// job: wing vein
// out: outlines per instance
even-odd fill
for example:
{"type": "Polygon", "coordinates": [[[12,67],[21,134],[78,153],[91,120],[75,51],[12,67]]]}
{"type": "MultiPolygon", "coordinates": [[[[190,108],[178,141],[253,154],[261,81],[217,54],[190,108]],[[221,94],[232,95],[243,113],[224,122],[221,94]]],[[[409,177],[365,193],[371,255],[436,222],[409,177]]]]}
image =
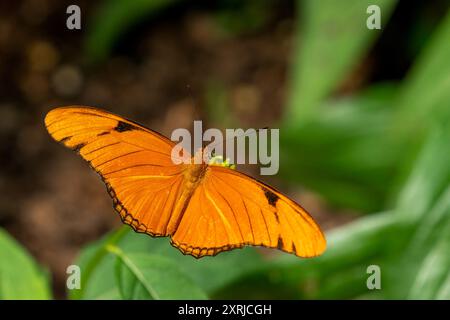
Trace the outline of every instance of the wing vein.
{"type": "Polygon", "coordinates": [[[259,210],[263,219],[266,229],[269,240],[269,245],[270,247],[272,243],[269,229],[264,215],[261,208],[259,206],[259,210]]]}
{"type": "MultiPolygon", "coordinates": [[[[179,199],[175,196],[174,201],[172,201],[172,203],[169,216],[167,220],[167,222],[165,226],[165,230],[167,233],[167,227],[172,217],[173,213],[173,211],[175,204],[178,200],[179,199]]],[[[177,195],[178,195],[181,183],[178,180],[178,184],[177,186],[175,195],[177,195]]],[[[175,233],[178,227],[178,224],[174,232],[175,233]]]]}
{"type": "Polygon", "coordinates": [[[255,242],[255,238],[252,224],[249,212],[247,207],[243,198],[241,196],[241,200],[244,206],[248,219],[249,223],[252,236],[253,242],[253,243],[255,242]]]}
{"type": "Polygon", "coordinates": [[[83,156],[86,156],[93,153],[105,148],[116,145],[121,143],[120,141],[118,142],[116,142],[106,145],[100,147],[90,151],[84,154],[83,156]]]}
{"type": "MultiPolygon", "coordinates": [[[[242,231],[240,227],[240,225],[238,221],[235,213],[228,200],[218,191],[217,192],[222,198],[226,203],[230,209],[234,217],[240,233],[242,241],[244,242],[245,240],[243,236],[242,231]]],[[[220,188],[216,188],[219,189],[220,191],[220,188]]]]}
{"type": "MultiPolygon", "coordinates": [[[[134,165],[116,170],[107,173],[103,173],[104,176],[108,175],[129,169],[135,168],[138,167],[144,167],[148,166],[159,167],[166,167],[168,166],[164,166],[155,164],[136,164],[138,165],[134,165]]],[[[178,175],[179,173],[177,172],[176,174],[168,175],[156,175],[153,177],[166,177],[178,175]]]]}
{"type": "Polygon", "coordinates": [[[231,226],[228,220],[224,215],[222,211],[217,205],[213,198],[211,196],[206,189],[204,189],[205,195],[208,200],[212,203],[219,215],[219,216],[223,222],[227,229],[229,235],[230,233],[231,235],[232,230],[231,226]]]}
{"type": "Polygon", "coordinates": [[[137,153],[147,151],[145,150],[136,150],[125,154],[117,156],[113,158],[107,160],[99,164],[94,165],[98,168],[99,168],[104,165],[110,162],[121,158],[132,154],[136,154],[137,153]]]}

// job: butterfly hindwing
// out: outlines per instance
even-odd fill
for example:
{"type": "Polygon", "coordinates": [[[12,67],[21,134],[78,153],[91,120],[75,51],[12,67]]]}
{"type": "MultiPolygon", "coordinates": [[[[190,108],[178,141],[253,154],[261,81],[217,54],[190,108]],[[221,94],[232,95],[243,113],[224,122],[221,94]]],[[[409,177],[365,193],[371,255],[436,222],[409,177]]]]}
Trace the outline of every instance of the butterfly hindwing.
{"type": "Polygon", "coordinates": [[[326,244],[323,234],[318,226],[307,212],[300,206],[274,189],[250,177],[230,169],[219,166],[209,166],[204,179],[193,195],[179,226],[172,238],[172,244],[186,253],[199,257],[206,255],[214,255],[220,252],[248,245],[253,245],[274,248],[303,257],[311,257],[319,255],[324,251],[326,244]]]}

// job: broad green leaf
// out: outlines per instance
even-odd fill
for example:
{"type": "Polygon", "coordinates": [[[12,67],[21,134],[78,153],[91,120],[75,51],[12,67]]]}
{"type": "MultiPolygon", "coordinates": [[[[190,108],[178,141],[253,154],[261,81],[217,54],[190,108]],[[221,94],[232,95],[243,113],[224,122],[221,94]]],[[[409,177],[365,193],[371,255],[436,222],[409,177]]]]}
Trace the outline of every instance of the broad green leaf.
{"type": "Polygon", "coordinates": [[[114,272],[114,263],[115,259],[109,254],[104,256],[94,264],[90,274],[86,272],[86,266],[93,260],[87,260],[88,258],[92,258],[92,253],[100,246],[96,242],[95,247],[91,245],[84,250],[80,259],[75,262],[75,264],[80,265],[82,284],[80,289],[73,289],[68,292],[69,298],[77,300],[80,299],[99,300],[120,299],[120,294],[114,280],[115,275],[114,272]]]}
{"type": "Polygon", "coordinates": [[[125,254],[120,248],[109,246],[109,251],[117,256],[116,279],[121,295],[123,299],[207,299],[206,295],[187,275],[182,272],[177,264],[171,259],[155,255],[143,254],[125,254]]]}
{"type": "Polygon", "coordinates": [[[247,274],[264,267],[267,262],[260,253],[256,252],[255,248],[248,247],[221,253],[213,257],[205,257],[198,259],[188,255],[184,255],[170,245],[168,239],[155,239],[151,242],[149,253],[156,254],[173,259],[188,276],[206,292],[210,295],[224,286],[237,280],[247,274]]]}
{"type": "Polygon", "coordinates": [[[36,263],[30,255],[10,236],[4,230],[0,229],[0,300],[13,299],[51,299],[51,294],[48,276],[36,263]]]}
{"type": "MultiPolygon", "coordinates": [[[[214,257],[206,257],[199,259],[184,255],[171,246],[168,238],[152,238],[147,235],[126,231],[118,241],[110,241],[111,238],[116,239],[113,233],[105,238],[85,248],[76,263],[80,266],[82,273],[82,287],[80,291],[73,290],[69,293],[72,299],[99,299],[118,288],[112,280],[114,276],[114,259],[110,254],[106,254],[106,245],[115,244],[127,254],[141,253],[155,255],[168,258],[174,261],[184,273],[206,292],[212,294],[222,287],[263,266],[265,262],[260,255],[253,248],[249,248],[222,253],[214,257]],[[87,280],[85,270],[92,268],[88,266],[93,266],[91,271],[87,272],[87,280]]],[[[124,226],[122,230],[130,230],[129,226],[124,226]]]]}
{"type": "Polygon", "coordinates": [[[145,235],[134,233],[131,228],[127,226],[123,226],[119,230],[109,233],[103,238],[89,245],[83,250],[75,263],[80,266],[82,273],[81,290],[71,290],[68,296],[72,299],[120,299],[118,288],[112,279],[115,277],[114,265],[115,259],[111,254],[109,254],[106,248],[111,245],[117,245],[124,250],[131,251],[135,253],[146,252],[150,251],[151,238],[145,235]]]}
{"type": "Polygon", "coordinates": [[[162,10],[175,3],[180,0],[134,0],[130,1],[118,0],[112,0],[110,1],[104,1],[99,7],[95,16],[91,18],[86,41],[86,55],[89,61],[97,62],[105,59],[118,41],[120,37],[124,35],[130,28],[137,24],[145,18],[150,18],[162,10]]]}
{"type": "Polygon", "coordinates": [[[105,236],[104,238],[89,245],[82,251],[75,264],[79,266],[81,270],[81,288],[72,290],[68,294],[71,299],[107,299],[120,298],[117,288],[111,280],[114,276],[114,270],[113,268],[114,258],[108,254],[106,247],[109,245],[115,245],[130,231],[129,228],[123,227],[122,228],[105,236]]]}
{"type": "Polygon", "coordinates": [[[299,22],[297,26],[296,33],[293,69],[291,80],[290,95],[286,117],[287,122],[293,124],[305,123],[313,116],[314,110],[319,104],[356,65],[364,53],[369,47],[375,38],[381,34],[382,30],[369,30],[366,25],[366,21],[369,16],[366,11],[370,5],[377,5],[381,8],[382,28],[386,25],[396,1],[392,0],[346,0],[345,2],[332,0],[304,0],[299,2],[299,22]]]}

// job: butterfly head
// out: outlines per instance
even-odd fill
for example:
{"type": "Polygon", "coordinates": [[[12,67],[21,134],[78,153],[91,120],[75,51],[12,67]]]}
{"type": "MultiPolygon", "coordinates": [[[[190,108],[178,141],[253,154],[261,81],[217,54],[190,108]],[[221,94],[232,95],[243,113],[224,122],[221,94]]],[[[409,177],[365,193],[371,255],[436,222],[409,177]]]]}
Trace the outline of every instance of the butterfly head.
{"type": "Polygon", "coordinates": [[[225,158],[221,155],[216,155],[214,151],[214,148],[211,152],[207,147],[198,149],[192,160],[194,164],[208,165],[212,165],[221,166],[233,169],[235,169],[235,165],[231,163],[230,159],[229,158],[225,158]]]}
{"type": "Polygon", "coordinates": [[[235,169],[236,168],[235,164],[232,164],[229,158],[224,158],[222,155],[212,156],[208,163],[210,165],[214,165],[226,167],[231,169],[235,169]]]}

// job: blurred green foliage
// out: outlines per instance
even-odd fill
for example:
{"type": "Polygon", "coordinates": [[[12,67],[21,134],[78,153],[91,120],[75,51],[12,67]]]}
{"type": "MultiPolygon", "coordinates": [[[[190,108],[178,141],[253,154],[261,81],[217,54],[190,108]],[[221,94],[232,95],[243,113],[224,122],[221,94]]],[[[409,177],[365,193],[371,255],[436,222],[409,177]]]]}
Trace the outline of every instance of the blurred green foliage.
{"type": "MultiPolygon", "coordinates": [[[[130,228],[125,226],[118,231],[91,245],[85,249],[76,263],[84,270],[81,290],[71,290],[71,298],[75,299],[125,298],[130,296],[124,294],[121,288],[123,281],[121,273],[117,272],[118,265],[123,265],[123,258],[116,254],[112,254],[107,250],[112,246],[118,248],[122,253],[135,258],[138,269],[141,264],[152,266],[152,264],[157,268],[159,264],[165,265],[165,271],[171,274],[172,279],[180,279],[189,286],[190,290],[180,291],[177,287],[181,282],[174,282],[173,290],[160,295],[145,296],[149,298],[155,298],[159,296],[169,299],[183,298],[188,299],[201,298],[204,294],[212,295],[220,289],[245,274],[250,273],[261,267],[263,260],[259,254],[252,249],[239,250],[222,254],[216,257],[208,257],[198,260],[194,259],[190,256],[185,256],[171,246],[166,238],[149,240],[147,235],[134,233],[130,228]]],[[[166,286],[162,289],[167,290],[166,286]]]]}
{"type": "Polygon", "coordinates": [[[134,0],[130,1],[118,0],[111,0],[109,1],[103,1],[97,10],[97,14],[91,17],[90,23],[90,31],[86,38],[86,55],[88,62],[95,63],[107,58],[113,49],[116,42],[121,37],[131,28],[136,25],[136,23],[153,15],[154,16],[174,3],[181,0],[134,0]]]}
{"type": "MultiPolygon", "coordinates": [[[[154,239],[132,232],[125,227],[86,247],[76,262],[82,269],[82,288],[68,292],[71,299],[117,299],[280,298],[450,299],[450,152],[450,63],[450,11],[423,48],[405,80],[400,82],[375,84],[349,96],[335,98],[332,93],[349,74],[382,31],[365,29],[366,7],[374,2],[382,8],[382,22],[384,26],[397,2],[390,0],[367,1],[347,0],[345,6],[334,0],[298,0],[299,17],[286,117],[281,123],[281,176],[292,183],[301,184],[316,191],[330,203],[370,213],[327,234],[328,250],[320,257],[307,260],[276,252],[269,259],[251,247],[197,260],[181,254],[170,246],[168,239],[154,239]],[[382,290],[368,290],[366,285],[368,265],[379,265],[382,273],[382,290]]],[[[50,298],[47,277],[16,242],[0,231],[0,298],[50,298]],[[16,269],[25,270],[18,276],[16,269]]],[[[119,36],[132,24],[175,1],[112,1],[104,3],[104,9],[88,37],[88,54],[95,60],[106,56],[119,36]]],[[[237,121],[227,114],[227,105],[222,103],[220,109],[213,108],[208,113],[213,121],[237,121]]],[[[217,15],[224,25],[233,25],[233,13],[225,11],[217,15]]],[[[223,103],[224,88],[213,83],[208,102],[219,94],[223,103]]],[[[256,6],[239,13],[251,16],[263,8],[256,6]]],[[[235,32],[244,29],[241,19],[236,25],[235,32]]],[[[265,19],[250,21],[250,29],[265,19]]]]}
{"type": "Polygon", "coordinates": [[[375,4],[379,6],[382,13],[382,22],[384,26],[396,2],[392,0],[346,0],[344,5],[332,0],[315,1],[311,0],[298,1],[299,21],[297,25],[294,61],[292,66],[291,95],[286,114],[286,120],[297,126],[307,121],[317,113],[316,108],[335,88],[336,84],[350,71],[355,67],[362,55],[366,52],[373,41],[382,32],[365,28],[367,16],[366,11],[369,6],[375,4]]]}
{"type": "Polygon", "coordinates": [[[222,0],[217,2],[220,7],[215,14],[216,21],[227,34],[234,35],[242,34],[256,30],[262,27],[269,18],[270,13],[270,9],[274,3],[272,0],[249,0],[245,1],[233,0],[222,0]]]}
{"type": "Polygon", "coordinates": [[[223,291],[226,297],[242,298],[255,297],[260,297],[257,288],[266,293],[265,298],[275,297],[273,292],[281,293],[280,298],[327,299],[339,298],[432,299],[449,299],[449,280],[450,260],[448,256],[450,217],[450,166],[450,156],[448,152],[444,157],[441,152],[450,141],[450,132],[446,126],[437,126],[430,134],[415,163],[414,168],[400,194],[394,208],[390,211],[378,213],[361,218],[350,224],[330,232],[327,237],[329,246],[325,254],[318,258],[305,261],[285,254],[265,266],[263,270],[251,274],[223,291]],[[368,290],[366,284],[368,276],[366,272],[368,266],[373,264],[380,266],[382,274],[382,290],[368,290]]]}
{"type": "MultiPolygon", "coordinates": [[[[184,1],[180,0],[134,0],[130,1],[118,0],[111,0],[109,1],[103,1],[97,10],[97,14],[92,16],[89,22],[89,32],[87,35],[85,43],[85,52],[86,60],[91,63],[99,63],[105,59],[110,55],[118,41],[122,39],[128,31],[144,20],[156,16],[165,10],[170,10],[171,6],[184,1]]],[[[234,0],[221,0],[214,4],[221,9],[215,12],[215,17],[218,25],[222,27],[224,34],[236,35],[260,28],[268,18],[270,8],[273,4],[273,0],[248,0],[243,2],[234,0]]]]}
{"type": "Polygon", "coordinates": [[[171,260],[160,255],[149,255],[148,253],[136,254],[127,254],[117,247],[113,246],[109,246],[107,250],[116,256],[116,279],[120,294],[123,299],[186,299],[205,299],[207,296],[186,274],[182,273],[175,261],[171,260]]]}
{"type": "MultiPolygon", "coordinates": [[[[385,209],[395,196],[409,170],[416,153],[436,119],[449,119],[450,85],[450,66],[445,60],[450,53],[450,16],[448,13],[423,50],[405,80],[398,84],[378,84],[350,97],[335,99],[326,98],[335,87],[327,85],[319,97],[310,98],[306,97],[313,94],[303,89],[304,84],[309,78],[301,72],[298,76],[294,70],[292,89],[293,92],[288,114],[300,114],[299,118],[288,117],[281,127],[284,133],[280,135],[282,152],[280,169],[284,178],[299,182],[317,191],[332,203],[368,212],[385,209]],[[304,107],[309,110],[309,116],[302,115],[304,107]],[[319,101],[310,105],[312,100],[319,101]]],[[[328,69],[323,67],[323,62],[316,59],[312,53],[311,59],[304,63],[318,77],[334,77],[333,73],[328,75],[328,69]]],[[[347,40],[340,43],[334,43],[334,47],[322,48],[331,54],[341,46],[347,46],[347,40]]],[[[309,46],[301,41],[305,49],[309,46]]],[[[338,85],[335,78],[334,86],[338,85]]],[[[340,72],[341,77],[346,75],[340,72]]]]}
{"type": "Polygon", "coordinates": [[[30,255],[10,236],[0,228],[0,300],[9,299],[47,299],[51,298],[48,274],[35,263],[30,255]]]}
{"type": "Polygon", "coordinates": [[[323,108],[321,116],[316,117],[303,124],[281,127],[280,141],[280,174],[286,179],[300,182],[304,185],[317,191],[331,203],[367,212],[377,211],[385,207],[386,195],[392,187],[386,182],[391,180],[402,151],[395,146],[395,142],[392,138],[393,134],[388,126],[392,112],[390,105],[396,92],[396,85],[388,84],[369,88],[356,96],[348,97],[326,102],[321,105],[323,108]]]}

